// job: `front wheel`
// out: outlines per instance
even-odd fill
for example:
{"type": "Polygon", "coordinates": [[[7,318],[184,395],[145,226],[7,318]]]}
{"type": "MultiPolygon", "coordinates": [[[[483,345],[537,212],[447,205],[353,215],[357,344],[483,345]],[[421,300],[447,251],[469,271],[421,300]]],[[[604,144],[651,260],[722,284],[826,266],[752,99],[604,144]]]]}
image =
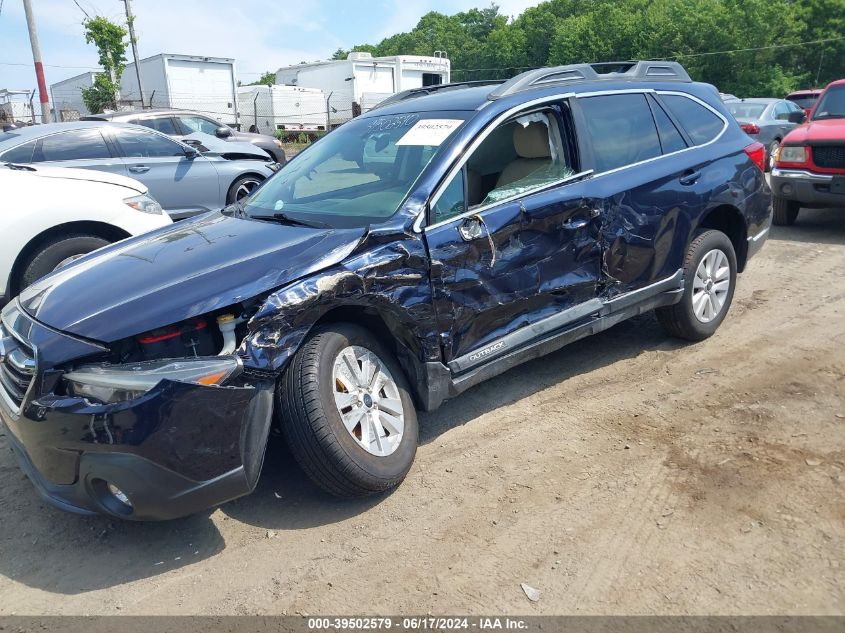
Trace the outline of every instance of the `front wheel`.
{"type": "Polygon", "coordinates": [[[412,399],[403,373],[395,359],[367,330],[352,324],[333,324],[319,330],[306,341],[292,359],[279,388],[279,407],[282,429],[294,457],[309,477],[321,488],[339,497],[359,497],[383,492],[396,486],[404,479],[414,460],[418,439],[417,419],[412,399]]]}
{"type": "Polygon", "coordinates": [[[228,190],[226,201],[227,205],[240,201],[252,193],[261,183],[264,179],[259,176],[253,175],[245,175],[235,180],[228,190]]]}
{"type": "Polygon", "coordinates": [[[797,219],[800,210],[800,206],[798,202],[774,196],[773,199],[773,224],[780,226],[792,226],[797,219]]]}
{"type": "Polygon", "coordinates": [[[659,322],[670,335],[693,341],[704,340],[712,335],[723,321],[730,307],[735,289],[737,265],[735,252],[731,241],[724,233],[714,230],[705,230],[697,235],[690,245],[685,260],[684,271],[685,289],[681,301],[674,305],[657,309],[656,314],[659,322]]]}
{"type": "Polygon", "coordinates": [[[108,245],[110,242],[98,236],[83,234],[75,234],[57,237],[38,246],[25,263],[18,281],[18,291],[21,291],[43,277],[76,258],[108,245]]]}

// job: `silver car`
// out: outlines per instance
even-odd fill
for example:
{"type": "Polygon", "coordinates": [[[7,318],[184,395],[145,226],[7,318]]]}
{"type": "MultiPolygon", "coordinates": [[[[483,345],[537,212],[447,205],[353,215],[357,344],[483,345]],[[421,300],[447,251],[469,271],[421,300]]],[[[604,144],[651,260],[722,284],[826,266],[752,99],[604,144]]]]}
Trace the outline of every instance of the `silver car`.
{"type": "Polygon", "coordinates": [[[165,135],[141,126],[103,122],[74,122],[38,125],[0,133],[0,163],[41,163],[47,166],[83,168],[110,172],[135,178],[147,186],[151,194],[175,220],[207,211],[220,209],[246,196],[279,168],[263,151],[249,144],[237,143],[224,143],[206,135],[191,145],[177,141],[165,135]]]}
{"type": "Polygon", "coordinates": [[[794,103],[785,99],[765,98],[752,98],[738,99],[725,99],[725,105],[747,134],[767,147],[767,170],[771,169],[773,154],[786,134],[797,125],[789,121],[789,115],[793,112],[802,112],[801,108],[794,103]]]}

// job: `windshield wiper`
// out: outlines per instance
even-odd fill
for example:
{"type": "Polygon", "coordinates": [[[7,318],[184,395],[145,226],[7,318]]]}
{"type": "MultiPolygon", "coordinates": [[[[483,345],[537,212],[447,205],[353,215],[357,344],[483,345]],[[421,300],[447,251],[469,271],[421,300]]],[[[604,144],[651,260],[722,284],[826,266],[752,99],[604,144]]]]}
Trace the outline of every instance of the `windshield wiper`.
{"type": "Polygon", "coordinates": [[[278,212],[271,215],[249,215],[253,219],[278,222],[292,225],[303,226],[311,228],[323,228],[327,229],[332,228],[330,224],[316,221],[305,220],[293,217],[284,213],[278,212]]]}
{"type": "Polygon", "coordinates": [[[26,171],[36,171],[36,168],[26,165],[17,164],[10,162],[5,162],[4,165],[7,168],[15,170],[26,171]]]}

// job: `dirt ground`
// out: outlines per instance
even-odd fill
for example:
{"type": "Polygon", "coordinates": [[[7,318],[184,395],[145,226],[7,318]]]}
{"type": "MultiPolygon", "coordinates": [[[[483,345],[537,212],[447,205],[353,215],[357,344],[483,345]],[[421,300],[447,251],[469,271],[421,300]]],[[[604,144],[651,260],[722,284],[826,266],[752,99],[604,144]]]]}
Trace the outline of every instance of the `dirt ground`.
{"type": "Polygon", "coordinates": [[[279,443],[272,444],[257,492],[205,515],[163,524],[137,524],[67,515],[42,504],[6,449],[0,451],[0,614],[458,614],[844,614],[845,605],[845,210],[804,212],[795,228],[777,229],[741,279],[730,315],[715,337],[696,345],[667,339],[651,315],[638,318],[483,384],[421,419],[421,446],[407,482],[388,497],[353,503],[334,501],[308,482],[279,443]],[[529,602],[519,585],[524,582],[542,592],[538,602],[529,602]]]}

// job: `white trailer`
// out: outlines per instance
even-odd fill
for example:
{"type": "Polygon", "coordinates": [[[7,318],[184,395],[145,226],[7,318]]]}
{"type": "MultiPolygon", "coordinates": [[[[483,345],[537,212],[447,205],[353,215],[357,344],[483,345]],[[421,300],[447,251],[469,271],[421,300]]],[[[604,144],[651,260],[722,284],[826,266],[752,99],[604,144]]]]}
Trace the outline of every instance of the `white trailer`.
{"type": "Polygon", "coordinates": [[[277,130],[286,131],[301,131],[314,132],[326,129],[327,113],[325,96],[321,89],[271,85],[251,85],[238,87],[238,101],[242,128],[247,131],[273,135],[277,130]]]}
{"type": "MultiPolygon", "coordinates": [[[[144,90],[145,106],[192,110],[206,114],[228,125],[238,126],[239,122],[237,107],[237,88],[234,59],[174,54],[159,54],[139,61],[144,90]]],[[[140,96],[134,62],[126,66],[121,79],[121,104],[141,106],[140,96]]]]}
{"type": "Polygon", "coordinates": [[[386,57],[375,57],[365,52],[352,52],[343,60],[335,60],[281,67],[276,74],[276,84],[320,89],[327,95],[332,125],[336,125],[370,109],[389,96],[403,90],[450,82],[450,60],[438,52],[433,57],[405,55],[386,57]]]}
{"type": "Polygon", "coordinates": [[[32,106],[33,94],[33,90],[20,90],[0,89],[0,113],[2,113],[1,119],[6,122],[18,121],[35,122],[32,106]]]}
{"type": "Polygon", "coordinates": [[[93,72],[86,72],[50,85],[51,100],[57,121],[78,120],[80,116],[94,114],[89,112],[82,98],[82,89],[92,87],[97,73],[93,72]]]}

